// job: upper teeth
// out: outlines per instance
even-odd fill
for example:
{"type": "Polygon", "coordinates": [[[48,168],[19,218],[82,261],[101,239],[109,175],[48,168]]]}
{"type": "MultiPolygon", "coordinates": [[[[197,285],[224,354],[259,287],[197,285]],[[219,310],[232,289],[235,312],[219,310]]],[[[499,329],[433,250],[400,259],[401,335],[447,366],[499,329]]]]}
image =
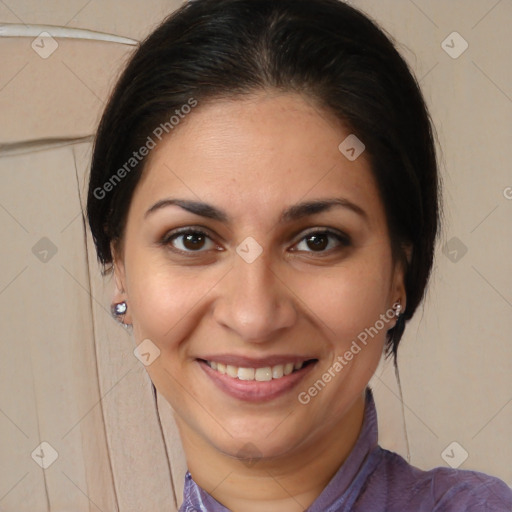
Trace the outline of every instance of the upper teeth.
{"type": "Polygon", "coordinates": [[[243,380],[269,381],[273,379],[277,379],[290,374],[295,370],[301,369],[303,365],[303,362],[281,364],[270,367],[254,368],[242,367],[238,367],[212,361],[207,361],[207,364],[213,369],[223,374],[226,374],[231,377],[243,380]]]}

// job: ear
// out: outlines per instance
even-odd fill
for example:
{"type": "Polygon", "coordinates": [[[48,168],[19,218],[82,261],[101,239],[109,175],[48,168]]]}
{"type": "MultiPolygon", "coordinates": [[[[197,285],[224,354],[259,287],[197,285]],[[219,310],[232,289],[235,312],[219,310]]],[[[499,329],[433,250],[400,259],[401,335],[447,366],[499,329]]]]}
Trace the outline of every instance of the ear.
{"type": "Polygon", "coordinates": [[[130,324],[132,323],[128,297],[125,284],[126,282],[126,278],[124,260],[122,256],[122,252],[116,244],[112,241],[111,246],[111,252],[113,260],[114,282],[115,287],[112,302],[114,304],[122,302],[126,302],[128,306],[127,311],[123,316],[119,317],[119,320],[126,324],[130,324]]]}
{"type": "Polygon", "coordinates": [[[405,284],[405,276],[406,276],[408,267],[411,261],[413,248],[411,244],[402,245],[403,257],[396,261],[394,270],[391,296],[392,304],[400,303],[401,309],[401,315],[406,310],[407,300],[405,284]]]}

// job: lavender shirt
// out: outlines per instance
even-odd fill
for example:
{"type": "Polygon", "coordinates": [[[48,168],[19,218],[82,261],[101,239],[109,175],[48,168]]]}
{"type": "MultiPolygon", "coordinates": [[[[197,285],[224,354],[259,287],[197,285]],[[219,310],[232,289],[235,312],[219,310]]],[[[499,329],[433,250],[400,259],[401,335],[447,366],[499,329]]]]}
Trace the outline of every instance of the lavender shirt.
{"type": "MultiPolygon", "coordinates": [[[[438,467],[428,471],[421,470],[407,463],[400,455],[382,448],[378,444],[377,414],[371,389],[367,387],[364,419],[361,431],[352,451],[328,484],[306,512],[512,512],[512,490],[502,481],[494,477],[475,471],[438,467]]],[[[185,476],[184,501],[178,512],[230,512],[226,508],[195,483],[188,471],[185,476]]]]}

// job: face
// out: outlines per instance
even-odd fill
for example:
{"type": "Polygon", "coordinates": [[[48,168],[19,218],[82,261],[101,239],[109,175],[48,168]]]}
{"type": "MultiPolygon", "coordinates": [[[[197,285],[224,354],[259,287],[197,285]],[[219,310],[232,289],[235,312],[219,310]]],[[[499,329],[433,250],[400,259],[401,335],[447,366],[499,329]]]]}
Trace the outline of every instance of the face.
{"type": "Polygon", "coordinates": [[[137,344],[148,339],[161,353],[146,369],[158,390],[172,404],[181,432],[189,431],[222,453],[234,455],[249,442],[264,456],[279,456],[316,442],[341,423],[354,400],[361,396],[382,355],[387,330],[394,326],[391,306],[399,299],[406,306],[401,268],[393,263],[385,212],[364,153],[352,162],[337,147],[350,133],[337,120],[296,94],[258,94],[248,98],[200,105],[150,155],[130,205],[121,252],[115,256],[117,298],[128,301],[127,323],[132,323],[137,344]]]}

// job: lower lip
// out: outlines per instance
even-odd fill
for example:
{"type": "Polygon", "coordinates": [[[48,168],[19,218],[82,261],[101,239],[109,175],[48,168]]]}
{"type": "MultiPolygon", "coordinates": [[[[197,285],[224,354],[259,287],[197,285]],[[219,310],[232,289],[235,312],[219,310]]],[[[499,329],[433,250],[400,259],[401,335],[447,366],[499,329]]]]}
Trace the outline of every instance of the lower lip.
{"type": "Polygon", "coordinates": [[[246,381],[231,377],[214,370],[205,361],[197,360],[203,371],[211,378],[216,386],[231,397],[248,402],[263,402],[275,399],[293,390],[299,383],[311,370],[315,366],[317,361],[310,363],[304,367],[278,379],[273,379],[269,381],[246,381]]]}

